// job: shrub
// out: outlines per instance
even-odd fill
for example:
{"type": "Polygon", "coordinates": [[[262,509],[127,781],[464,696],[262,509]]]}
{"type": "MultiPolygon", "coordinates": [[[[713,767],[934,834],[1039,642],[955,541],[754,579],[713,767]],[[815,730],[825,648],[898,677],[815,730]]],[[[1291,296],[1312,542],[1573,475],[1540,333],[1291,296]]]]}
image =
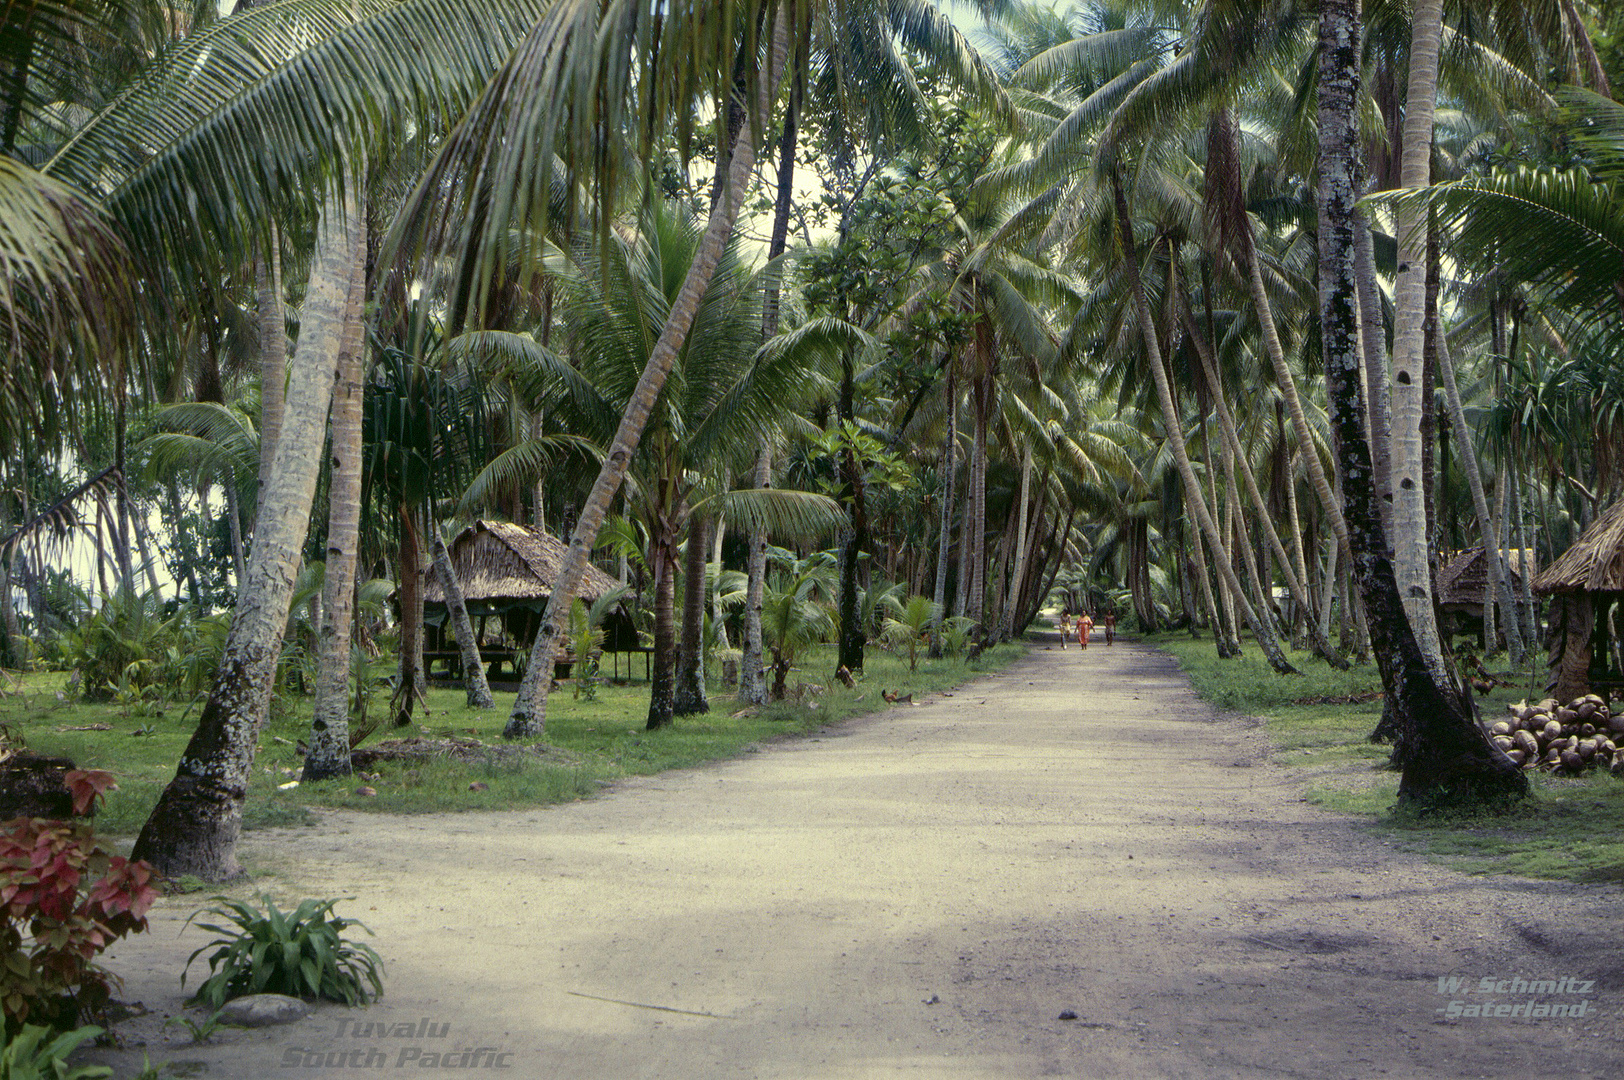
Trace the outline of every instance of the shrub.
{"type": "Polygon", "coordinates": [[[0,1080],[104,1080],[112,1075],[112,1070],[105,1066],[69,1067],[66,1057],[81,1043],[102,1034],[102,1029],[94,1026],[83,1027],[51,1037],[53,1033],[49,1027],[26,1025],[0,1049],[0,1080]]]}
{"type": "Polygon", "coordinates": [[[339,899],[306,899],[291,913],[282,912],[266,897],[264,912],[250,904],[215,896],[221,906],[200,910],[187,924],[204,914],[215,915],[234,925],[235,929],[212,923],[198,923],[200,928],[222,936],[193,952],[186,968],[209,948],[219,946],[208,958],[211,976],[200,986],[190,1002],[217,1009],[227,1000],[248,994],[278,993],[296,997],[315,997],[354,1006],[382,996],[381,960],[368,945],[345,940],[342,933],[353,925],[372,933],[358,921],[331,915],[339,899]]]}
{"type": "MultiPolygon", "coordinates": [[[[96,839],[90,826],[82,823],[19,818],[0,826],[0,1008],[7,1034],[17,1034],[30,1019],[64,1031],[100,1011],[109,998],[111,976],[94,959],[113,941],[146,928],[145,915],[157,894],[150,865],[114,855],[96,839]]],[[[86,814],[100,796],[114,786],[109,773],[74,770],[66,774],[76,813],[86,814]]]]}

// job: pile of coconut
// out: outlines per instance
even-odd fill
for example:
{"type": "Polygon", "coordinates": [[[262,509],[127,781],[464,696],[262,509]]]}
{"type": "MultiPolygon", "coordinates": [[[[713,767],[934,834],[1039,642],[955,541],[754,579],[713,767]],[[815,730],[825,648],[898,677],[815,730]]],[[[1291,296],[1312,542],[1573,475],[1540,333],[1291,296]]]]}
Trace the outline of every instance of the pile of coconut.
{"type": "Polygon", "coordinates": [[[1593,767],[1614,768],[1615,764],[1624,765],[1624,751],[1618,750],[1618,744],[1624,743],[1624,714],[1613,715],[1605,699],[1594,693],[1563,704],[1549,698],[1531,705],[1525,702],[1508,705],[1511,718],[1495,723],[1490,731],[1493,740],[1513,761],[1526,768],[1538,767],[1567,775],[1576,775],[1593,767]]]}

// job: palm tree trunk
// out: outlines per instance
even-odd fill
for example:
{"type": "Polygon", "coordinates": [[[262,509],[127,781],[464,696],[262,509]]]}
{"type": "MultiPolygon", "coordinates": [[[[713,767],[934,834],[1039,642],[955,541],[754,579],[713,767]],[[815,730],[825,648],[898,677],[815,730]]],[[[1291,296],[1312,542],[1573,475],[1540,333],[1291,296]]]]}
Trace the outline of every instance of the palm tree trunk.
{"type": "Polygon", "coordinates": [[[951,549],[953,505],[956,486],[956,467],[955,458],[958,405],[954,365],[949,360],[945,390],[948,408],[941,460],[941,509],[933,599],[936,605],[936,616],[933,622],[930,656],[938,659],[942,654],[942,624],[951,605],[947,592],[947,586],[951,549]]]}
{"type": "MultiPolygon", "coordinates": [[[[764,530],[750,533],[747,563],[747,591],[742,635],[739,696],[742,703],[754,705],[765,704],[768,698],[760,620],[764,602],[768,538],[764,530]]],[[[774,218],[768,252],[769,260],[780,258],[786,247],[789,220],[793,196],[794,156],[798,138],[798,108],[796,92],[792,88],[779,147],[779,160],[774,218]]],[[[763,317],[763,339],[769,339],[778,333],[780,277],[769,276],[765,297],[763,317]]],[[[764,440],[758,454],[755,483],[758,488],[770,488],[772,451],[770,443],[764,440]]]]}
{"type": "Polygon", "coordinates": [[[961,573],[969,573],[964,596],[965,612],[975,624],[978,638],[985,638],[986,553],[985,548],[985,491],[987,452],[987,431],[991,404],[988,398],[990,377],[979,373],[973,386],[974,431],[970,475],[969,512],[965,519],[961,544],[961,573]]]}
{"type": "Polygon", "coordinates": [[[1369,224],[1362,211],[1355,210],[1354,253],[1359,305],[1360,335],[1364,367],[1362,384],[1365,394],[1368,438],[1373,455],[1374,483],[1384,527],[1390,530],[1392,513],[1390,451],[1392,427],[1389,365],[1383,306],[1376,275],[1373,241],[1369,224]]]}
{"type": "MultiPolygon", "coordinates": [[[[1292,542],[1292,554],[1297,572],[1306,592],[1313,598],[1313,589],[1303,541],[1303,532],[1296,490],[1296,476],[1292,464],[1292,459],[1288,459],[1285,470],[1285,486],[1289,530],[1292,542]]],[[[1299,605],[1299,617],[1293,634],[1300,634],[1304,640],[1311,636],[1313,627],[1317,627],[1316,610],[1312,605],[1306,608],[1299,605]]],[[[1283,427],[1282,419],[1277,411],[1277,426],[1283,427]]],[[[1284,437],[1282,430],[1279,437],[1284,437]]]]}
{"type": "Polygon", "coordinates": [[[364,389],[366,262],[365,229],[360,228],[353,251],[348,306],[332,398],[330,428],[332,463],[329,482],[329,506],[322,605],[317,652],[318,663],[312,724],[301,780],[306,782],[351,774],[349,727],[352,620],[361,510],[362,408],[364,389]]]}
{"type": "Polygon", "coordinates": [[[459,648],[464,675],[466,702],[469,707],[483,709],[495,707],[487,679],[479,642],[468,613],[464,593],[438,526],[431,522],[433,566],[445,594],[447,610],[459,648]]]}
{"type": "Polygon", "coordinates": [[[1025,580],[1028,551],[1028,505],[1030,497],[1030,483],[1033,462],[1031,448],[1027,447],[1023,456],[1017,523],[1017,544],[1010,580],[1008,598],[1005,604],[999,632],[999,640],[1009,640],[1013,635],[1016,614],[1021,588],[1025,580]]]}
{"type": "Polygon", "coordinates": [[[725,516],[719,516],[711,543],[712,557],[707,578],[710,597],[712,623],[720,649],[731,649],[725,620],[726,614],[720,586],[723,569],[723,555],[726,523],[725,516]]]}
{"type": "Polygon", "coordinates": [[[182,506],[177,481],[171,480],[166,485],[166,493],[176,544],[176,548],[193,606],[199,614],[203,614],[203,603],[195,567],[197,555],[189,530],[185,526],[182,506]]]}
{"type": "Polygon", "coordinates": [[[397,592],[400,619],[398,677],[391,705],[393,727],[405,727],[411,723],[416,705],[426,697],[426,680],[423,668],[423,588],[425,581],[423,554],[417,508],[403,502],[398,508],[400,523],[399,577],[397,592]]]}
{"type": "Polygon", "coordinates": [[[726,193],[713,205],[702,241],[629,403],[598,477],[582,509],[540,627],[532,657],[503,735],[510,738],[536,738],[543,734],[552,654],[561,636],[604,517],[625,476],[654,403],[691,328],[698,309],[732,232],[756,159],[753,130],[764,130],[779,83],[787,50],[787,26],[782,11],[776,19],[769,68],[760,81],[763,93],[753,116],[747,114],[729,164],[726,193]]]}
{"type": "Polygon", "coordinates": [[[242,527],[242,515],[239,503],[235,474],[225,476],[222,484],[226,505],[236,587],[240,591],[244,588],[247,577],[247,568],[242,527]]]}
{"type": "Polygon", "coordinates": [[[654,648],[650,700],[645,730],[656,730],[672,723],[674,716],[676,634],[674,599],[677,566],[675,527],[662,516],[656,527],[658,531],[653,539],[651,552],[655,575],[654,648]]]}
{"type": "Polygon", "coordinates": [[[1353,255],[1358,158],[1357,108],[1361,50],[1359,0],[1321,0],[1318,44],[1320,173],[1318,193],[1319,305],[1329,413],[1339,460],[1345,517],[1369,632],[1390,704],[1401,726],[1395,756],[1402,769],[1400,799],[1429,803],[1526,792],[1527,782],[1521,771],[1491,745],[1456,695],[1432,676],[1412,632],[1386,546],[1376,498],[1360,393],[1360,351],[1357,286],[1353,255]]]}
{"type": "MultiPolygon", "coordinates": [[[[1145,295],[1127,202],[1118,173],[1113,169],[1112,186],[1126,269],[1147,355],[1147,365],[1152,371],[1165,420],[1164,427],[1177,469],[1184,484],[1187,504],[1195,512],[1199,525],[1218,552],[1225,546],[1218,538],[1218,529],[1208,509],[1188,457],[1158,338],[1145,295]]],[[[1272,667],[1280,673],[1298,674],[1284,655],[1267,621],[1261,618],[1245,598],[1243,589],[1229,560],[1224,559],[1218,568],[1272,667]]]]}
{"type": "MultiPolygon", "coordinates": [[[[1494,528],[1470,431],[1466,422],[1456,374],[1445,333],[1440,326],[1437,337],[1437,355],[1451,426],[1454,433],[1459,461],[1466,475],[1483,544],[1488,590],[1484,605],[1485,652],[1492,651],[1496,630],[1491,598],[1500,604],[1506,619],[1508,647],[1514,663],[1521,663],[1524,649],[1522,637],[1516,624],[1515,609],[1494,528]]],[[[1505,473],[1502,469],[1502,488],[1505,473]]]]}
{"type": "MultiPolygon", "coordinates": [[[[740,671],[739,701],[749,705],[761,705],[767,702],[767,683],[764,663],[761,619],[765,598],[765,578],[768,540],[765,531],[754,531],[750,534],[747,570],[747,588],[740,671]]],[[[759,490],[771,487],[771,448],[765,444],[759,450],[756,464],[755,485],[759,490]]]]}
{"type": "Polygon", "coordinates": [[[341,211],[330,207],[320,225],[303,312],[301,336],[293,359],[283,425],[265,494],[265,512],[211,694],[176,772],[137,838],[132,856],[149,861],[167,878],[190,874],[211,882],[239,874],[234,852],[255,749],[267,710],[322,459],[323,435],[342,338],[358,216],[352,202],[341,211]]]}
{"type": "Polygon", "coordinates": [[[255,286],[261,374],[261,404],[259,494],[262,503],[283,419],[287,370],[287,334],[282,302],[282,285],[279,237],[273,227],[267,257],[255,260],[255,286]]]}
{"type": "Polygon", "coordinates": [[[707,697],[703,651],[703,622],[706,594],[707,520],[699,515],[691,515],[683,572],[684,594],[681,634],[681,651],[677,669],[673,712],[678,716],[707,713],[710,708],[707,697]]]}
{"type": "MultiPolygon", "coordinates": [[[[149,540],[149,531],[142,516],[134,516],[132,520],[132,529],[134,533],[138,551],[140,552],[143,570],[147,578],[149,588],[154,597],[159,597],[161,593],[160,584],[156,572],[156,563],[149,540]]],[[[177,586],[177,602],[179,599],[179,590],[177,586]]]]}
{"type": "MultiPolygon", "coordinates": [[[[1443,659],[1434,611],[1428,520],[1426,510],[1425,444],[1422,433],[1428,229],[1420,211],[1405,208],[1398,214],[1399,269],[1395,291],[1392,465],[1394,507],[1391,539],[1399,592],[1424,663],[1439,687],[1450,686],[1450,676],[1443,659]]],[[[1442,0],[1415,0],[1413,16],[1409,79],[1404,120],[1401,186],[1409,191],[1429,187],[1439,48],[1442,29],[1442,0]]]]}
{"type": "MultiPolygon", "coordinates": [[[[1237,461],[1247,494],[1258,516],[1257,523],[1274,554],[1295,604],[1305,611],[1311,607],[1311,600],[1302,579],[1295,570],[1273,523],[1273,518],[1258,488],[1252,468],[1239,439],[1213,360],[1207,350],[1187,304],[1183,312],[1190,337],[1200,360],[1228,449],[1224,459],[1234,489],[1235,470],[1232,464],[1237,461]]],[[[1315,653],[1332,666],[1345,671],[1349,664],[1316,629],[1312,643],[1315,653]]],[[[1264,595],[1259,601],[1267,607],[1271,597],[1264,595]]],[[[1251,569],[1251,555],[1247,550],[1248,564],[1251,569]]],[[[1293,499],[1293,527],[1295,512],[1293,499]]],[[[1249,570],[1256,577],[1256,569],[1249,570]]]]}
{"type": "Polygon", "coordinates": [[[1250,221],[1244,221],[1240,230],[1241,248],[1247,271],[1253,302],[1256,307],[1266,351],[1269,357],[1299,444],[1308,451],[1304,456],[1310,483],[1339,542],[1347,544],[1347,528],[1317,453],[1311,451],[1315,445],[1293,375],[1286,360],[1267,293],[1250,221]]]}
{"type": "Polygon", "coordinates": [[[1523,510],[1522,486],[1517,476],[1515,464],[1517,460],[1514,455],[1505,470],[1509,479],[1514,527],[1515,545],[1519,552],[1519,576],[1520,587],[1517,606],[1526,650],[1531,652],[1539,647],[1537,611],[1531,591],[1536,562],[1532,540],[1529,535],[1523,510]]]}
{"type": "MultiPolygon", "coordinates": [[[[868,543],[865,479],[854,449],[849,444],[841,454],[841,473],[843,481],[843,499],[848,505],[849,522],[841,543],[838,601],[837,666],[854,673],[863,670],[866,635],[858,600],[858,579],[861,556],[868,543]]],[[[855,418],[854,359],[849,350],[842,356],[842,375],[839,402],[839,416],[842,426],[855,418]]]]}

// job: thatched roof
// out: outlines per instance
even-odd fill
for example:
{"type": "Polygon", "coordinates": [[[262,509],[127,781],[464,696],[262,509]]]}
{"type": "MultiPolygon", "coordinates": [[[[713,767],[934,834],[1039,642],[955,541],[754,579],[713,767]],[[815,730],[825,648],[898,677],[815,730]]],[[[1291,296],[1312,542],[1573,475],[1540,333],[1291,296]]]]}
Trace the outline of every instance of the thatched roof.
{"type": "MultiPolygon", "coordinates": [[[[469,605],[494,606],[529,601],[539,605],[550,596],[553,582],[568,551],[566,544],[543,530],[481,519],[461,531],[447,550],[469,605]]],[[[589,604],[621,585],[617,580],[589,564],[577,595],[589,604]]],[[[424,596],[425,604],[444,604],[445,596],[437,574],[428,574],[424,596]]]]}
{"type": "MultiPolygon", "coordinates": [[[[1483,548],[1479,546],[1458,553],[1448,561],[1440,571],[1438,585],[1438,602],[1440,606],[1463,606],[1482,607],[1487,579],[1487,567],[1483,548]]],[[[1513,589],[1520,591],[1524,580],[1524,568],[1535,566],[1534,550],[1525,548],[1501,549],[1502,558],[1510,574],[1510,582],[1513,589]]]]}
{"type": "Polygon", "coordinates": [[[1624,592],[1624,501],[1619,501],[1596,518],[1571,547],[1534,580],[1533,590],[1542,595],[1590,592],[1624,592]]]}

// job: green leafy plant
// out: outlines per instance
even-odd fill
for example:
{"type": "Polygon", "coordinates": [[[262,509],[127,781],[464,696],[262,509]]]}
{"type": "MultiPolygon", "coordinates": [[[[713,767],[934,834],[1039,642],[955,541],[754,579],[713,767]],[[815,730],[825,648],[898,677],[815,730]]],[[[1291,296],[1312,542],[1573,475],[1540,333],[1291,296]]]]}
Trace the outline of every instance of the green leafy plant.
{"type": "Polygon", "coordinates": [[[191,1036],[193,1044],[203,1044],[209,1042],[213,1035],[220,1025],[222,1010],[217,1008],[201,1021],[195,1021],[188,1017],[174,1017],[166,1021],[162,1026],[165,1030],[172,1026],[180,1026],[185,1028],[191,1036]]]}
{"type": "Polygon", "coordinates": [[[188,919],[188,925],[202,915],[215,915],[227,921],[234,929],[214,923],[198,923],[199,928],[222,936],[193,952],[186,969],[206,950],[216,948],[207,959],[211,974],[189,1001],[217,1009],[227,1000],[248,994],[273,993],[338,1001],[350,1006],[364,1005],[382,995],[382,961],[367,944],[345,940],[343,932],[354,925],[372,934],[362,923],[332,914],[339,899],[306,899],[293,912],[283,912],[264,896],[264,911],[248,903],[215,897],[220,906],[201,910],[188,919]]]}
{"type": "Polygon", "coordinates": [[[893,595],[887,595],[884,602],[890,614],[884,621],[883,636],[887,645],[895,650],[907,649],[910,671],[917,670],[917,652],[922,638],[927,635],[940,612],[940,607],[929,598],[921,595],[914,595],[904,602],[893,595]]]}
{"type": "Polygon", "coordinates": [[[112,1075],[112,1070],[105,1066],[86,1066],[74,1067],[67,1064],[67,1056],[82,1043],[102,1034],[103,1029],[91,1025],[56,1034],[47,1026],[26,1025],[0,1049],[0,1080],[104,1080],[112,1075]]]}
{"type": "Polygon", "coordinates": [[[976,621],[966,616],[954,616],[943,621],[942,632],[943,651],[955,660],[961,659],[969,644],[972,630],[976,621]]]}
{"type": "MultiPolygon", "coordinates": [[[[89,824],[21,818],[0,825],[0,1009],[7,1035],[18,1033],[29,1023],[65,1031],[102,1009],[109,997],[111,976],[94,961],[113,941],[146,928],[145,914],[158,894],[151,865],[115,855],[95,838],[89,824]]],[[[74,770],[64,775],[78,814],[88,814],[97,799],[115,786],[110,773],[74,770]]]]}
{"type": "Polygon", "coordinates": [[[59,663],[81,672],[80,689],[87,701],[120,700],[124,702],[139,700],[162,686],[163,668],[159,661],[176,640],[181,616],[164,617],[162,596],[157,593],[120,592],[109,595],[99,609],[75,626],[58,634],[59,663]]]}

